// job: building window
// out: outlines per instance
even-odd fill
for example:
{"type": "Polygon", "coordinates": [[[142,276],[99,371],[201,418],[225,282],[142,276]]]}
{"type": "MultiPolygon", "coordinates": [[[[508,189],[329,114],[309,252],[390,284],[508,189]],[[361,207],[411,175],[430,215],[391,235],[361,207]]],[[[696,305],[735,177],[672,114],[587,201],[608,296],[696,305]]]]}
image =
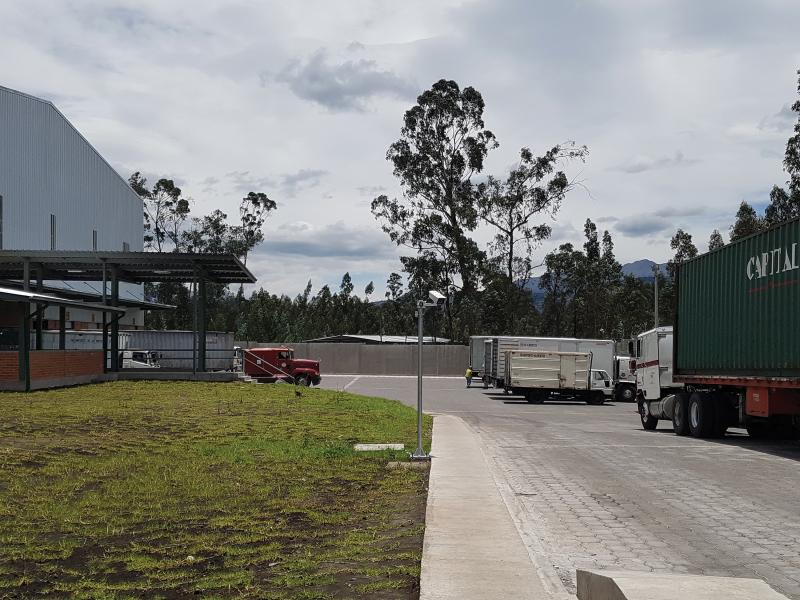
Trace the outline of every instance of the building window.
{"type": "Polygon", "coordinates": [[[130,252],[130,246],[128,242],[123,242],[122,246],[122,250],[125,252],[130,252]]]}
{"type": "Polygon", "coordinates": [[[50,250],[56,250],[56,217],[53,213],[50,216],[50,250]]]}
{"type": "Polygon", "coordinates": [[[92,248],[95,253],[98,249],[98,234],[97,230],[93,230],[92,233],[92,248]]]}

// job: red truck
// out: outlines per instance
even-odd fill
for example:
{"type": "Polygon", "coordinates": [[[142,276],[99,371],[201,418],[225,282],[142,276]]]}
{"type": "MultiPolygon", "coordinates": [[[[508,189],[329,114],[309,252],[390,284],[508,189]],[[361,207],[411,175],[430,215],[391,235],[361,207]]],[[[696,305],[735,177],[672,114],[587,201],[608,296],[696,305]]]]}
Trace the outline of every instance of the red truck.
{"type": "Polygon", "coordinates": [[[314,360],[294,358],[294,350],[287,347],[278,347],[274,348],[254,348],[242,350],[242,361],[244,373],[262,382],[272,382],[280,380],[305,386],[318,385],[321,380],[319,362],[314,360]]]}

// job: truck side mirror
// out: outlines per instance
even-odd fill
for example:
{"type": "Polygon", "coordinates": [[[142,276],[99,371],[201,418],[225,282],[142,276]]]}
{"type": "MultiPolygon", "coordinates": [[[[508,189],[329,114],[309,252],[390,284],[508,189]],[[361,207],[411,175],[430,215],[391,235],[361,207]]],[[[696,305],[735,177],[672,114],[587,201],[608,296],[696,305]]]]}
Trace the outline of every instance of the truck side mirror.
{"type": "Polygon", "coordinates": [[[633,356],[634,354],[634,345],[633,341],[629,341],[628,344],[628,354],[629,356],[633,356]]]}

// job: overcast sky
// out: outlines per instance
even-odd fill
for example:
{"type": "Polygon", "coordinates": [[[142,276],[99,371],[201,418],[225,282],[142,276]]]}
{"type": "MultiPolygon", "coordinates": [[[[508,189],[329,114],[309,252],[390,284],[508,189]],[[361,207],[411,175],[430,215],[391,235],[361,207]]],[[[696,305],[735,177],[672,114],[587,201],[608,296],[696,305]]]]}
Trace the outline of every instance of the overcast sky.
{"type": "Polygon", "coordinates": [[[261,285],[273,292],[299,293],[307,281],[336,284],[348,270],[360,289],[371,279],[382,296],[389,271],[400,271],[398,252],[371,217],[368,204],[377,193],[399,193],[384,153],[399,134],[403,112],[435,81],[444,77],[479,89],[486,103],[485,122],[501,143],[488,159],[486,172],[501,175],[513,162],[522,145],[540,151],[568,139],[590,148],[587,164],[568,168],[586,184],[568,197],[554,225],[554,235],[538,255],[565,241],[581,242],[582,224],[588,216],[613,233],[619,260],[668,259],[670,236],[678,226],[687,229],[703,249],[713,228],[726,232],[741,199],[763,206],[773,184],[785,181],[780,162],[794,119],[789,107],[796,97],[796,70],[800,65],[798,0],[487,0],[477,1],[385,0],[252,2],[4,0],[0,7],[0,84],[52,100],[124,177],[138,169],[152,179],[169,176],[194,200],[193,212],[199,215],[218,208],[234,216],[242,195],[262,190],[279,203],[265,230],[266,241],[249,262],[261,285]]]}

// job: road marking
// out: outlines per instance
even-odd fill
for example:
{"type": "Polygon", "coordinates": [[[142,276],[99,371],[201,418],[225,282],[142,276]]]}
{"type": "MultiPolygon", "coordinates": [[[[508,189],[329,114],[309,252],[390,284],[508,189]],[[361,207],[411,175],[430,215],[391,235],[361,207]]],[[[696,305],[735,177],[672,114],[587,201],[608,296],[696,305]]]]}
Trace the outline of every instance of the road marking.
{"type": "MultiPolygon", "coordinates": [[[[324,377],[330,378],[341,377],[343,378],[348,377],[357,377],[367,379],[389,378],[406,379],[416,379],[418,375],[368,375],[364,374],[360,375],[354,374],[324,374],[324,377]]],[[[463,376],[438,376],[424,375],[423,379],[459,379],[463,380],[463,376]]]]}
{"type": "Polygon", "coordinates": [[[360,376],[358,376],[356,377],[346,385],[344,386],[343,391],[345,391],[352,385],[357,382],[360,378],[360,376]]]}

